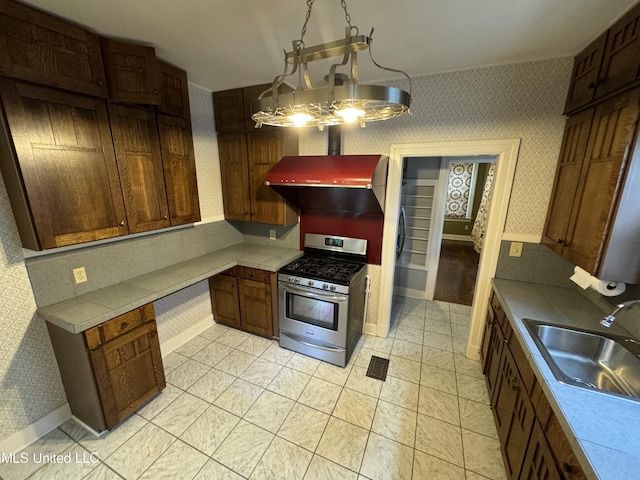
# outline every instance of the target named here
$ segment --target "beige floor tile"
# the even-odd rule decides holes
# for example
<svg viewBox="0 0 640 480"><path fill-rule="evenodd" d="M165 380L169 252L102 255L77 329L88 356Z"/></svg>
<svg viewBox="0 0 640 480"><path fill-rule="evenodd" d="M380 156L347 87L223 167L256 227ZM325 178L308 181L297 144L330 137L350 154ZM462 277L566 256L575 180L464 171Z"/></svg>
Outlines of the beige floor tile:
<svg viewBox="0 0 640 480"><path fill-rule="evenodd" d="M189 358L185 356L175 352L171 352L162 358L165 375L172 371L179 366L185 362Z"/></svg>
<svg viewBox="0 0 640 480"><path fill-rule="evenodd" d="M188 392L201 398L210 403L214 402L237 378L219 370L212 368L189 388Z"/></svg>
<svg viewBox="0 0 640 480"><path fill-rule="evenodd" d="M421 362L422 354L422 345L417 343L409 342L402 340L396 338L393 345L391 352L392 355L416 362Z"/></svg>
<svg viewBox="0 0 640 480"><path fill-rule="evenodd" d="M453 352L453 343L451 335L444 335L436 333L426 332L424 338L423 345L427 347L434 348L450 352Z"/></svg>
<svg viewBox="0 0 640 480"><path fill-rule="evenodd" d="M354 365L344 387L376 398L379 397L382 386L384 382L383 381L366 376L367 370L366 368L360 367Z"/></svg>
<svg viewBox="0 0 640 480"><path fill-rule="evenodd" d="M395 339L397 339L414 343L422 344L423 330L406 326L399 326L395 332Z"/></svg>
<svg viewBox="0 0 640 480"><path fill-rule="evenodd" d="M458 354L454 354L454 359L455 363L456 373L462 374L479 378L483 379L484 377L482 370L482 364L476 360L472 360L468 358L464 355Z"/></svg>
<svg viewBox="0 0 640 480"><path fill-rule="evenodd" d="M240 344L250 337L250 334L236 329L231 328L222 335L215 340L217 342L228 346L233 348L237 348Z"/></svg>
<svg viewBox="0 0 640 480"><path fill-rule="evenodd" d="M266 388L281 370L283 367L277 363L266 360L259 356L240 376L240 378L263 388Z"/></svg>
<svg viewBox="0 0 640 480"><path fill-rule="evenodd" d="M176 436L180 436L209 406L208 402L188 393L183 393L152 420L154 424Z"/></svg>
<svg viewBox="0 0 640 480"><path fill-rule="evenodd" d="M343 387L321 379L312 376L299 398L298 402L328 414L332 413Z"/></svg>
<svg viewBox="0 0 640 480"><path fill-rule="evenodd" d="M263 354L274 342L274 341L255 335L250 335L248 338L238 345L237 349L255 356L259 356Z"/></svg>
<svg viewBox="0 0 640 480"><path fill-rule="evenodd" d="M193 478L207 462L209 457L191 446L179 440L177 440L162 454L140 478L142 480L173 480L179 478Z"/></svg>
<svg viewBox="0 0 640 480"><path fill-rule="evenodd" d="M296 402L288 416L278 431L277 435L310 451L315 451L322 436L330 417L329 415Z"/></svg>
<svg viewBox="0 0 640 480"><path fill-rule="evenodd" d="M243 480L245 478L234 472L225 466L214 460L209 460L194 479L195 480Z"/></svg>
<svg viewBox="0 0 640 480"><path fill-rule="evenodd" d="M234 350L226 356L219 362L216 364L215 368L231 375L240 376L258 357L238 350Z"/></svg>
<svg viewBox="0 0 640 480"><path fill-rule="evenodd" d="M447 320L443 320L431 318L427 318L425 321L425 328L424 335L428 334L427 332L431 333L435 333L445 335L452 335L452 327L451 323Z"/></svg>
<svg viewBox="0 0 640 480"><path fill-rule="evenodd" d="M216 406L212 405L197 419L188 428L180 437L183 441L191 445L209 456L212 455L241 420L238 416L232 414Z"/></svg>
<svg viewBox="0 0 640 480"><path fill-rule="evenodd" d="M312 376L287 367L284 367L274 378L271 383L267 387L267 389L293 400L297 400Z"/></svg>
<svg viewBox="0 0 640 480"><path fill-rule="evenodd" d="M415 411L417 410L419 395L419 384L396 378L397 377L388 376L381 390L380 399L387 402Z"/></svg>
<svg viewBox="0 0 640 480"><path fill-rule="evenodd" d="M334 417L331 417L323 434L317 449L316 453L338 464L351 470L358 471L361 464L369 434L369 431L357 426Z"/></svg>
<svg viewBox="0 0 640 480"><path fill-rule="evenodd" d="M241 421L218 448L212 458L235 472L245 477L249 476L270 444L274 436L269 432L243 420Z"/></svg>
<svg viewBox="0 0 640 480"><path fill-rule="evenodd" d="M461 467L422 452L415 449L413 469L413 478L416 480L420 479L449 480L465 480L465 470ZM467 480L470 480L467 475Z"/></svg>
<svg viewBox="0 0 640 480"><path fill-rule="evenodd" d="M461 426L464 429L497 439L498 438L494 419L490 406L485 404L476 402L463 398L459 398Z"/></svg>
<svg viewBox="0 0 640 480"><path fill-rule="evenodd" d="M234 350L230 347L216 342L212 342L194 355L193 359L210 366L214 366Z"/></svg>
<svg viewBox="0 0 640 480"><path fill-rule="evenodd" d="M205 332L200 333L200 336L207 338L211 340L215 340L228 331L232 329L231 328L221 324L214 324L204 331Z"/></svg>
<svg viewBox="0 0 640 480"><path fill-rule="evenodd" d="M342 392L335 407L332 415L336 417L368 430L371 427L377 404L377 399L361 393L345 388Z"/></svg>
<svg viewBox="0 0 640 480"><path fill-rule="evenodd" d="M278 344L274 343L260 356L266 360L285 366L290 359L293 355L294 352L280 347Z"/></svg>
<svg viewBox="0 0 640 480"><path fill-rule="evenodd" d="M187 357L192 357L206 346L210 344L213 341L205 337L197 336L177 348L174 352Z"/></svg>
<svg viewBox="0 0 640 480"><path fill-rule="evenodd" d="M244 416L265 389L240 379L236 379L215 401L214 404L219 407L239 416Z"/></svg>
<svg viewBox="0 0 640 480"><path fill-rule="evenodd" d="M453 352L425 346L423 347L422 363L444 369L448 370L455 371L455 364Z"/></svg>
<svg viewBox="0 0 640 480"><path fill-rule="evenodd" d="M313 376L330 382L339 385L344 386L351 370L351 365L344 368L322 362L318 367L316 371Z"/></svg>
<svg viewBox="0 0 640 480"><path fill-rule="evenodd" d="M489 401L486 384L484 379L467 376L468 375L456 374L457 383L458 397L464 398L489 405Z"/></svg>
<svg viewBox="0 0 640 480"><path fill-rule="evenodd" d="M294 401L270 391L265 390L249 410L244 416L243 419L273 433L276 433L284 421L294 405Z"/></svg>
<svg viewBox="0 0 640 480"><path fill-rule="evenodd" d="M460 422L458 402L458 397L441 391L421 386L418 407L418 412L425 415L459 426Z"/></svg>
<svg viewBox="0 0 640 480"><path fill-rule="evenodd" d="M286 366L290 368L304 373L309 375L313 375L317 369L320 364L320 360L315 359L299 353L294 353L293 355L287 363Z"/></svg>
<svg viewBox="0 0 640 480"><path fill-rule="evenodd" d="M313 453L283 439L276 437L271 443L251 475L251 480L302 480L312 458Z"/></svg>
<svg viewBox="0 0 640 480"><path fill-rule="evenodd" d="M422 414L418 414L416 434L416 449L428 454L457 465L463 467L464 463L462 448L462 440L460 427L442 421Z"/></svg>
<svg viewBox="0 0 640 480"><path fill-rule="evenodd" d="M165 376L167 382L183 390L186 390L209 371L211 367L208 366L192 359L191 358Z"/></svg>
<svg viewBox="0 0 640 480"><path fill-rule="evenodd" d="M342 466L328 460L318 455L314 455L311 461L306 474L303 480L357 480L358 476L356 472L349 470Z"/></svg>
<svg viewBox="0 0 640 480"><path fill-rule="evenodd" d="M380 400L377 405L373 423L371 430L385 437L408 446L414 447L415 441L415 434L417 418L417 412L386 402Z"/></svg>
<svg viewBox="0 0 640 480"><path fill-rule="evenodd" d="M464 449L464 456L465 468L494 480L501 480L506 478L503 462L500 450L500 443L498 440L473 432L466 430L462 430L462 434Z"/></svg>
<svg viewBox="0 0 640 480"><path fill-rule="evenodd" d="M150 421L153 418L163 410L184 392L180 389L168 383L165 388L155 397L138 410L137 414Z"/></svg>
<svg viewBox="0 0 640 480"><path fill-rule="evenodd" d="M372 480L389 480L393 479L402 480L411 480L412 476L413 456L413 448L404 445L384 437L372 432L369 436L360 472L365 477Z"/></svg>
<svg viewBox="0 0 640 480"><path fill-rule="evenodd" d="M455 395L457 392L456 373L452 371L443 369L429 365L423 364L421 372L421 385Z"/></svg>

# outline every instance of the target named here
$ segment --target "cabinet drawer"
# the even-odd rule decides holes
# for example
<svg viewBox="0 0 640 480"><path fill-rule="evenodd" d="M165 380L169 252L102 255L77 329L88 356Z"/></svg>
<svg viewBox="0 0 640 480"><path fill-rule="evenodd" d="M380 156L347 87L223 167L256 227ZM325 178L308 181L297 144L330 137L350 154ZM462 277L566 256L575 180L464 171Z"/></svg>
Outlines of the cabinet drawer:
<svg viewBox="0 0 640 480"><path fill-rule="evenodd" d="M269 271L238 266L233 268L236 268L236 275L240 278L251 280L263 283L270 283L270 273Z"/></svg>
<svg viewBox="0 0 640 480"><path fill-rule="evenodd" d="M117 317L102 324L92 328L84 332L88 348L93 349L123 334L132 330L138 326L155 318L153 304L148 304L137 309Z"/></svg>

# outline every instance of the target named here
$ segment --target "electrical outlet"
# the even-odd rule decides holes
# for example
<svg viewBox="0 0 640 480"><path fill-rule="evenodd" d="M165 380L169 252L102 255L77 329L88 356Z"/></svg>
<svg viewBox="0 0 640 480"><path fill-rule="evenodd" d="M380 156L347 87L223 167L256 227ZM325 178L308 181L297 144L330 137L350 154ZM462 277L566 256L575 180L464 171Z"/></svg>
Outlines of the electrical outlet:
<svg viewBox="0 0 640 480"><path fill-rule="evenodd" d="M269 236L270 240L276 240L276 230L274 229L270 229L269 232Z"/></svg>
<svg viewBox="0 0 640 480"><path fill-rule="evenodd" d="M521 257L522 253L523 243L521 242L511 242L509 253L509 256L514 257Z"/></svg>
<svg viewBox="0 0 640 480"><path fill-rule="evenodd" d="M88 280L86 274L85 268L84 267L80 267L72 270L76 284L84 283Z"/></svg>
<svg viewBox="0 0 640 480"><path fill-rule="evenodd" d="M468 231L469 229L469 225L465 225L464 228L465 231Z"/></svg>

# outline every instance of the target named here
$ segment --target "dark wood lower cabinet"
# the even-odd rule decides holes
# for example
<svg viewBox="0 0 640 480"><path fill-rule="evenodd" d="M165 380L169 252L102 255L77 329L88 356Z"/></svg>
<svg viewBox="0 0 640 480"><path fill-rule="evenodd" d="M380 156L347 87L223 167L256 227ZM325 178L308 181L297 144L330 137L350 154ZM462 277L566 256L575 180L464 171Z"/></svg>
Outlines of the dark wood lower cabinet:
<svg viewBox="0 0 640 480"><path fill-rule="evenodd" d="M506 473L509 480L581 480L586 479L569 442L552 410L514 333L494 292L491 299L482 347L483 371L486 377L487 386L499 438Z"/></svg>
<svg viewBox="0 0 640 480"><path fill-rule="evenodd" d="M97 431L110 430L133 413L162 390L166 386L154 312L152 303L78 334L74 334L49 323L47 325L69 403L74 416Z"/></svg>
<svg viewBox="0 0 640 480"><path fill-rule="evenodd" d="M244 267L235 267L219 275L209 278L210 291L215 322L264 336L271 337L278 335L277 286L276 274L272 272Z"/></svg>

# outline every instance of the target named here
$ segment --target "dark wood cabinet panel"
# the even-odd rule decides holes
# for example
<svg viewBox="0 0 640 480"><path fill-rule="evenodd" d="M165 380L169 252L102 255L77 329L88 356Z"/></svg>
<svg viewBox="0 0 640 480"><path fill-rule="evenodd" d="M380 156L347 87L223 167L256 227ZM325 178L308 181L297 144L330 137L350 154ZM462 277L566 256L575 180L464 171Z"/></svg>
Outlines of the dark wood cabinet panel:
<svg viewBox="0 0 640 480"><path fill-rule="evenodd" d="M137 233L170 226L167 203L162 160L154 110L150 107L139 107L111 104L109 110L114 144L130 232Z"/></svg>
<svg viewBox="0 0 640 480"><path fill-rule="evenodd" d="M73 415L99 432L111 429L129 416L166 386L153 305L148 304L76 335L47 322L47 326L66 393Z"/></svg>
<svg viewBox="0 0 640 480"><path fill-rule="evenodd" d="M576 457L572 447L561 426L556 416L552 413L544 430L544 434L550 448L553 453L556 460L557 466L565 480L586 480L586 476Z"/></svg>
<svg viewBox="0 0 640 480"><path fill-rule="evenodd" d="M250 221L250 205L247 148L246 137L242 132L235 134L218 135L218 146L221 165L222 188L225 218L229 220Z"/></svg>
<svg viewBox="0 0 640 480"><path fill-rule="evenodd" d="M162 103L159 70L154 48L110 39L102 37L100 41L108 84L110 100L120 102L153 105L158 105Z"/></svg>
<svg viewBox="0 0 640 480"><path fill-rule="evenodd" d="M160 79L161 97L162 101L158 107L158 111L190 120L190 111L188 89L187 73L183 70L158 60Z"/></svg>
<svg viewBox="0 0 640 480"><path fill-rule="evenodd" d="M258 99L261 94L272 86L272 84L263 84L244 88L243 89L243 108L244 128L246 131L250 131L256 128L256 123L250 118L253 113L252 108L252 103ZM283 86L283 87L288 88L287 86ZM282 90L282 88L278 90Z"/></svg>
<svg viewBox="0 0 640 480"><path fill-rule="evenodd" d="M276 273L258 269L237 266L209 279L210 292L215 322L227 325L256 334L269 337L276 335L278 331L277 306L277 280Z"/></svg>
<svg viewBox="0 0 640 480"><path fill-rule="evenodd" d="M11 77L80 93L107 98L107 88L98 37L79 27L44 13L10 0L3 0L0 4L0 74Z"/></svg>
<svg viewBox="0 0 640 480"><path fill-rule="evenodd" d="M606 37L606 46L604 50L604 56L595 92L595 98L601 98L612 93L636 85L640 79L640 4L638 4L610 28Z"/></svg>
<svg viewBox="0 0 640 480"><path fill-rule="evenodd" d="M270 187L264 184L266 175L285 154L285 152L297 151L297 138L294 138L282 129L265 129L247 135L247 146L249 177L249 185L251 212L251 221L261 223L287 226L297 223L297 213L295 209Z"/></svg>
<svg viewBox="0 0 640 480"><path fill-rule="evenodd" d="M6 80L1 80L2 98L10 131L3 140L12 142L17 157L2 155L3 172L6 182L24 186L24 192L17 192L11 200L16 217L29 217L18 221L23 244L27 248L39 250L112 237L129 233L125 219L125 210L105 103L99 100ZM13 149L6 145L2 149L8 153ZM24 204L17 199L24 194Z"/></svg>
<svg viewBox="0 0 640 480"><path fill-rule="evenodd" d="M271 286L267 283L242 278L240 281L240 289L239 294L242 323L244 329L253 333L266 336L273 336L273 325L271 313L272 308L271 301Z"/></svg>
<svg viewBox="0 0 640 480"><path fill-rule="evenodd" d="M201 220L194 150L193 145L191 124L188 118L181 118L159 113L157 116L161 147L170 224L173 226L196 222Z"/></svg>
<svg viewBox="0 0 640 480"><path fill-rule="evenodd" d="M521 480L563 480L556 466L553 455L550 449L545 436L537 422L535 422L531 437L518 479Z"/></svg>
<svg viewBox="0 0 640 480"><path fill-rule="evenodd" d="M90 351L90 356L96 378L96 382L99 390L107 429L111 429L129 416L145 403L159 393L166 385L163 370L156 325L154 321L142 325L128 333L120 335L97 349Z"/></svg>
<svg viewBox="0 0 640 480"><path fill-rule="evenodd" d="M629 160L632 142L635 136L639 113L640 89L636 89L608 100L597 107L594 114L586 152L569 224L563 256L573 263L592 273L597 274L603 257L608 233L615 215L616 198L621 191L626 164Z"/></svg>
<svg viewBox="0 0 640 480"><path fill-rule="evenodd" d="M605 46L607 35L605 33L587 47L575 58L574 63L573 71L565 107L565 113L572 112L588 104L594 99L596 88L604 54Z"/></svg>
<svg viewBox="0 0 640 480"><path fill-rule="evenodd" d="M213 104L216 129L218 133L230 133L241 132L245 130L245 116L243 92L241 88L234 89L223 91L213 93Z"/></svg>
<svg viewBox="0 0 640 480"><path fill-rule="evenodd" d="M222 274L209 278L210 293L215 322L219 323L237 328L242 328L239 297L238 277Z"/></svg>
<svg viewBox="0 0 640 480"><path fill-rule="evenodd" d="M556 252L561 254L565 243L574 200L577 192L578 184L587 148L587 143L593 117L593 109L589 109L569 118L566 123L560 155L555 175L554 183L544 230L542 241Z"/></svg>

